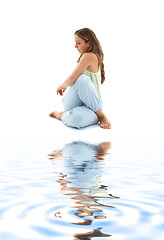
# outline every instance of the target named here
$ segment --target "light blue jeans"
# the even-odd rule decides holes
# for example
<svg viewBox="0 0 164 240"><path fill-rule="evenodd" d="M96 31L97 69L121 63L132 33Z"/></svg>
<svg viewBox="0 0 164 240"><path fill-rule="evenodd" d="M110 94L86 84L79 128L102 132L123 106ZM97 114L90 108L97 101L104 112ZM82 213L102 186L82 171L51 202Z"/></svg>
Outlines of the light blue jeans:
<svg viewBox="0 0 164 240"><path fill-rule="evenodd" d="M87 76L83 74L78 77L76 81L70 88L68 92L63 99L63 105L65 112L63 113L62 120L64 124L70 127L72 127L80 129L88 126L91 125L97 124L99 121L97 115L94 113L97 111L101 108L102 110L102 103L97 93L97 91L90 77Z"/></svg>

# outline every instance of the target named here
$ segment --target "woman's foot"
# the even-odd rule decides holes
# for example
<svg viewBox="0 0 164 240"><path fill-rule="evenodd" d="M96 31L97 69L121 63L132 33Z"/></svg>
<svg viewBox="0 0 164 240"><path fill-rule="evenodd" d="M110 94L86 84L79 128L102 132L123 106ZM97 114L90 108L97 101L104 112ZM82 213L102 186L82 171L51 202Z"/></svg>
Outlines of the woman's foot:
<svg viewBox="0 0 164 240"><path fill-rule="evenodd" d="M100 109L96 112L96 116L97 115L100 122L100 127L106 129L111 129L111 125L104 113L103 113L101 109Z"/></svg>
<svg viewBox="0 0 164 240"><path fill-rule="evenodd" d="M57 118L58 120L62 120L62 116L64 112L65 111L61 112L55 111L49 114L49 116L53 118Z"/></svg>
<svg viewBox="0 0 164 240"><path fill-rule="evenodd" d="M104 116L101 120L101 118L99 119L100 121L100 127L103 128L107 129L111 129L111 125L107 118L105 117Z"/></svg>

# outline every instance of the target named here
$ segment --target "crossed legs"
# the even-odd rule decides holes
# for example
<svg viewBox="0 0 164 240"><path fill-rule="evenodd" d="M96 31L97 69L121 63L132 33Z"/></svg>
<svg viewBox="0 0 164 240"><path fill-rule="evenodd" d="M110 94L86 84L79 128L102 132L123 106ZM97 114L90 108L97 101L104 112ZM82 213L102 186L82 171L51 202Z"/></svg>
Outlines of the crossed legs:
<svg viewBox="0 0 164 240"><path fill-rule="evenodd" d="M97 115L98 119L100 122L100 126L101 128L110 129L111 127L111 125L104 113L103 113L101 109L100 109L96 112L94 113ZM64 111L60 112L56 111L53 112L48 115L53 118L55 118L62 121L62 118Z"/></svg>
<svg viewBox="0 0 164 240"><path fill-rule="evenodd" d="M84 75L80 75L77 80L73 86L71 86L69 91L63 99L63 104L65 111L61 112L59 112L55 111L49 114L50 117L56 118L62 121L66 125L71 127L80 128L78 129L91 125L96 124L100 121L100 127L107 129L111 129L111 125L104 113L102 111L101 101L99 97L97 95L95 87L91 79L88 77Z"/></svg>

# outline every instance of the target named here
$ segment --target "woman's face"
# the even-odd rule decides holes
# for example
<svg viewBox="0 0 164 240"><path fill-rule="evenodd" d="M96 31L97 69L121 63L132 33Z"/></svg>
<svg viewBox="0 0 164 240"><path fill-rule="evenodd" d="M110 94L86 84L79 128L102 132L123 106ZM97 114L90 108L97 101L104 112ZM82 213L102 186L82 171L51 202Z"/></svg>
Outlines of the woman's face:
<svg viewBox="0 0 164 240"><path fill-rule="evenodd" d="M87 50L90 44L90 42L88 42L86 43L82 38L75 34L74 36L75 44L75 48L78 48L76 49L80 52L78 53L85 54L83 53L87 52Z"/></svg>

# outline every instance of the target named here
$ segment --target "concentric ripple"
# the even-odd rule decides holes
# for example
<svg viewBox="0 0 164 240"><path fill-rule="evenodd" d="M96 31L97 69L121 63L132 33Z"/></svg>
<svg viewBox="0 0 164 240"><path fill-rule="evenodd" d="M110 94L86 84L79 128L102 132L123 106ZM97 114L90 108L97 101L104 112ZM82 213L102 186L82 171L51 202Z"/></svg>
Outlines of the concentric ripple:
<svg viewBox="0 0 164 240"><path fill-rule="evenodd" d="M0 189L0 239L7 240L40 240L57 239L66 240L90 239L94 238L99 239L107 238L119 240L152 240L156 239L160 240L164 240L164 211L163 198L164 200L163 187L164 182L163 173L163 151L158 149L151 152L149 147L142 149L136 146L128 149L122 146L115 146L111 149L111 143L91 144L79 141L66 144L60 149L52 149L52 152L40 150L25 146L21 152L11 149L7 152L8 148L1 150Z"/></svg>

